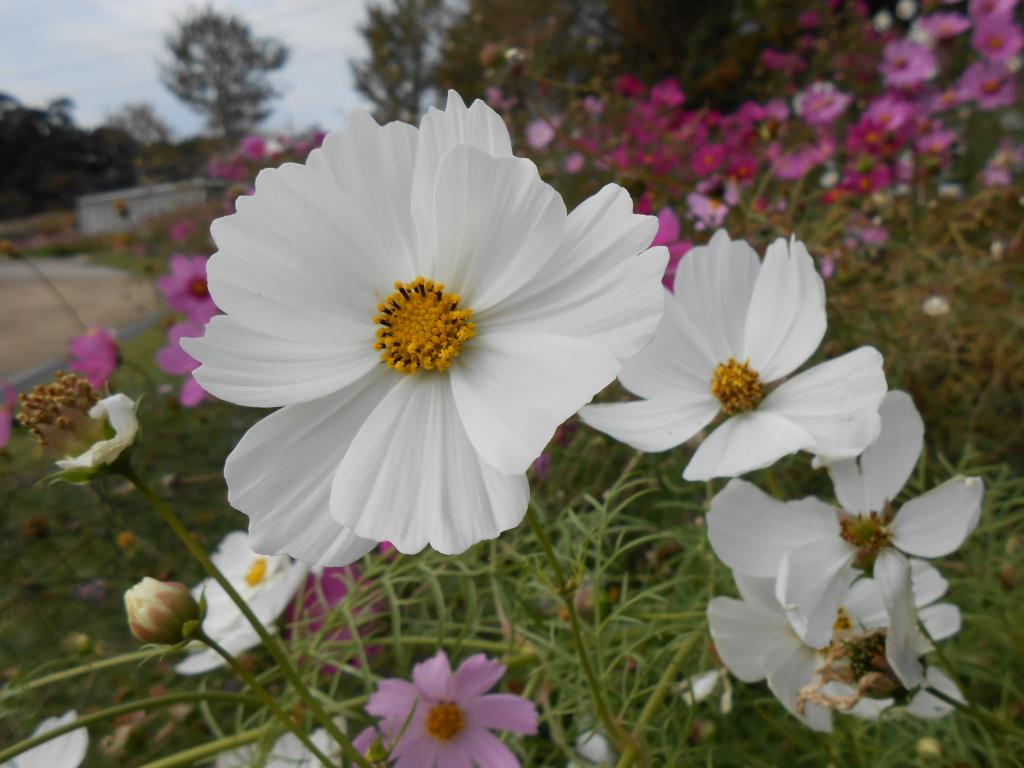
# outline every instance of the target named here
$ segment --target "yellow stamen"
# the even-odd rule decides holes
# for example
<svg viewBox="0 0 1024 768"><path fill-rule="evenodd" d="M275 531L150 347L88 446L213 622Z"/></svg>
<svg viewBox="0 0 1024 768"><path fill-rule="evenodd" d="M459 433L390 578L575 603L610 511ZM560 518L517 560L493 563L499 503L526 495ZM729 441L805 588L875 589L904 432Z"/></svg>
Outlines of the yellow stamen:
<svg viewBox="0 0 1024 768"><path fill-rule="evenodd" d="M838 633L853 630L853 622L848 612L842 607L840 607L838 613L836 621L834 625L834 632Z"/></svg>
<svg viewBox="0 0 1024 768"><path fill-rule="evenodd" d="M381 358L390 367L402 373L411 374L421 369L445 371L460 352L463 344L476 334L471 309L457 309L461 298L458 294L445 293L443 284L419 277L408 283L395 282L396 291L378 306L379 314L373 319L379 326L375 348L381 350Z"/></svg>
<svg viewBox="0 0 1024 768"><path fill-rule="evenodd" d="M426 719L426 729L429 735L440 742L449 742L461 732L465 724L464 712L455 704L448 702L442 702L435 705L429 712Z"/></svg>
<svg viewBox="0 0 1024 768"><path fill-rule="evenodd" d="M720 402L725 413L732 414L752 410L760 403L764 396L764 389L757 372L750 367L749 362L740 363L730 356L727 362L718 365L714 372L711 384L711 392Z"/></svg>
<svg viewBox="0 0 1024 768"><path fill-rule="evenodd" d="M267 564L267 558L259 558L253 562L245 577L246 582L250 587L254 587L261 583L266 578Z"/></svg>

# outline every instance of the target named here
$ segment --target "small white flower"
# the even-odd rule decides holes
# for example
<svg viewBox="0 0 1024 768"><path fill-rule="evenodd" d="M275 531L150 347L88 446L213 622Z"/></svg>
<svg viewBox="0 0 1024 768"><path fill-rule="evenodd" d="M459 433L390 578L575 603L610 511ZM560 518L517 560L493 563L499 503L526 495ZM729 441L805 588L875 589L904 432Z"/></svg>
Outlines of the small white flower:
<svg viewBox="0 0 1024 768"><path fill-rule="evenodd" d="M469 107L452 91L445 111L431 110L418 128L398 122L379 127L366 112L354 112L345 131L332 132L306 162L260 172L252 196L239 198L236 214L213 222L212 233L220 250L208 262L209 291L225 314L212 319L203 338L181 342L201 364L193 376L221 400L258 407L282 407L250 429L229 457L225 469L230 502L249 516L253 548L323 565L342 565L361 557L380 540L390 540L400 552L414 553L427 546L452 555L519 524L530 496L525 473L561 423L613 380L623 361L647 344L660 318L660 280L668 260L667 248L648 248L657 231L656 218L635 215L627 191L609 184L570 213L530 160L513 157L508 130L500 116L480 100Z"/></svg>
<svg viewBox="0 0 1024 768"><path fill-rule="evenodd" d="M580 733L575 742L576 758L568 763L567 768L589 768L593 766L612 766L616 758L615 750L603 732L595 729L591 729Z"/></svg>
<svg viewBox="0 0 1024 768"><path fill-rule="evenodd" d="M949 313L951 308L949 300L943 295L936 294L928 297L922 303L922 311L927 315L933 317L943 316Z"/></svg>
<svg viewBox="0 0 1024 768"><path fill-rule="evenodd" d="M918 6L916 0L899 0L895 7L896 16L903 21L909 21L918 13Z"/></svg>
<svg viewBox="0 0 1024 768"><path fill-rule="evenodd" d="M220 756L215 763L215 768L250 768L256 764L265 768L321 768L321 763L294 733L287 732L276 741L267 756L263 757L260 749L256 746L243 747ZM335 743L326 730L321 728L312 732L309 737L311 742L327 756L340 758L341 752L340 747Z"/></svg>
<svg viewBox="0 0 1024 768"><path fill-rule="evenodd" d="M824 284L802 242L778 240L768 248L763 264L750 246L718 231L707 246L694 248L679 261L673 293L664 291L665 313L650 345L624 365L618 380L643 401L587 406L580 413L586 423L639 450L651 452L670 449L691 438L721 413L727 419L705 439L682 474L687 481L738 475L769 466L782 457L803 450L836 457L854 457L876 438L879 428L878 408L887 388L880 353L866 346L791 376L816 350L826 330ZM767 385L779 383L771 392Z"/></svg>
<svg viewBox="0 0 1024 768"><path fill-rule="evenodd" d="M81 469L95 469L112 463L129 447L134 443L138 430L138 422L135 403L124 394L115 394L98 401L88 412L89 417L106 425L113 431L113 435L106 439L96 441L84 452L76 456L57 460L56 464L64 470Z"/></svg>
<svg viewBox="0 0 1024 768"><path fill-rule="evenodd" d="M882 10L875 14L872 20L873 26L878 33L883 33L887 31L892 27L893 21L893 17L888 11Z"/></svg>
<svg viewBox="0 0 1024 768"><path fill-rule="evenodd" d="M25 752L5 763L0 768L77 768L86 756L89 741L87 729L83 727L66 733ZM32 733L33 738L73 722L77 719L77 711L69 710L63 716L44 719Z"/></svg>
<svg viewBox="0 0 1024 768"><path fill-rule="evenodd" d="M226 535L211 559L249 606L258 619L272 632L276 630L273 623L284 611L305 580L310 568L285 556L268 556L255 553L249 546L247 534L242 530ZM231 653L237 654L259 644L260 638L233 601L215 580L208 578L191 590L196 600L205 595L207 607L201 630ZM203 673L223 665L224 661L215 651L197 644L197 649L176 666L176 672L187 675Z"/></svg>
<svg viewBox="0 0 1024 768"><path fill-rule="evenodd" d="M978 478L956 478L903 505L897 512L891 504L915 467L923 445L924 425L908 394L896 391L888 393L881 407L882 429L878 438L859 458L830 462L828 468L841 510L810 497L786 503L771 498L749 483L735 479L713 499L707 521L710 544L720 559L737 572L752 577L777 578L776 593L798 635L813 647L822 647L829 642L841 599L849 583L852 566L873 567L873 572L888 612L890 635L912 638L916 625L910 566L903 553L919 557L939 557L955 551L978 523L984 483ZM890 660L895 671L909 687L922 673L915 656L907 655Z"/></svg>
<svg viewBox="0 0 1024 768"><path fill-rule="evenodd" d="M704 671L690 677L683 679L676 689L688 706L694 706L708 699L721 681L723 689L720 704L723 714L727 714L731 708L731 688L728 675L724 669L719 668Z"/></svg>

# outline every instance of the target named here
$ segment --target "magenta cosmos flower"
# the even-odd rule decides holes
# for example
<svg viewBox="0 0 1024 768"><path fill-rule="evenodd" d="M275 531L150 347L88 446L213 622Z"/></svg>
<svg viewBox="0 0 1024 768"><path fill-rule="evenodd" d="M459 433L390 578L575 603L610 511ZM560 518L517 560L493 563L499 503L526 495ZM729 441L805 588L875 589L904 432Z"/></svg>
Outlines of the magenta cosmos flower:
<svg viewBox="0 0 1024 768"><path fill-rule="evenodd" d="M118 345L111 332L103 328L95 327L73 339L70 345L71 356L68 362L70 368L87 379L93 388L102 389L118 366L119 360Z"/></svg>
<svg viewBox="0 0 1024 768"><path fill-rule="evenodd" d="M922 84L933 77L937 70L936 62L933 52L926 46L907 40L900 40L889 43L885 48L881 69L886 85L899 88L910 87Z"/></svg>
<svg viewBox="0 0 1024 768"><path fill-rule="evenodd" d="M188 256L176 253L169 261L170 273L158 279L158 286L170 308L183 313L192 321L203 324L212 318L217 312L217 308L208 290L207 277L207 257L200 255Z"/></svg>
<svg viewBox="0 0 1024 768"><path fill-rule="evenodd" d="M367 728L355 741L355 747L365 754L378 739L400 768L470 768L512 768L520 766L520 762L509 748L490 731L499 730L531 735L537 733L538 715L533 703L522 697L510 694L486 694L504 674L505 667L481 654L470 657L453 673L445 653L442 649L434 657L414 666L412 682L401 679L385 679L367 703L366 712L382 719L376 728Z"/></svg>
<svg viewBox="0 0 1024 768"><path fill-rule="evenodd" d="M659 228L652 245L663 245L667 247L669 252L669 260L662 282L670 291L674 283L675 274L680 260L692 247L692 243L687 240L680 240L681 227L679 219L670 207L664 207L657 215Z"/></svg>
<svg viewBox="0 0 1024 768"><path fill-rule="evenodd" d="M173 376L186 376L179 395L179 403L185 407L194 407L204 400L212 398L191 375L200 364L181 347L181 338L196 338L202 336L204 331L202 324L191 320L174 324L168 331L168 344L157 352L156 361L161 370Z"/></svg>

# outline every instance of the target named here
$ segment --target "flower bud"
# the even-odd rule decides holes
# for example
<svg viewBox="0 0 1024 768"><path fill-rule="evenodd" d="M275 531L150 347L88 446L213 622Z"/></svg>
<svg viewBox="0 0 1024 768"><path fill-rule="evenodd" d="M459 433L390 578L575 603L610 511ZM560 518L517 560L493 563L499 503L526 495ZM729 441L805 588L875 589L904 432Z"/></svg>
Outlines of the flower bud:
<svg viewBox="0 0 1024 768"><path fill-rule="evenodd" d="M152 578L146 577L125 593L124 599L130 629L133 636L144 642L158 644L175 644L185 639L188 635L186 623L200 620L200 609L187 586L176 582L162 582Z"/></svg>

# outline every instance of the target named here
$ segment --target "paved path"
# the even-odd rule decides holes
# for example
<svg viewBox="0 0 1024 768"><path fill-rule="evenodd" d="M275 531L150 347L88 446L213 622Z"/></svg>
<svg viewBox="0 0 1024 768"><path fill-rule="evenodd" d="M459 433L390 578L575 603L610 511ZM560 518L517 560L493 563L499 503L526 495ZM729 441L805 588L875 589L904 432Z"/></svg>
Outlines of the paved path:
<svg viewBox="0 0 1024 768"><path fill-rule="evenodd" d="M81 327L69 310L32 268L21 260L0 260L0 377L16 381L38 367L67 356L69 341L81 332ZM148 279L119 270L90 264L83 256L69 258L33 259L32 263L39 268L87 326L100 325L114 330L124 328L152 315L159 310L160 304L153 285Z"/></svg>

